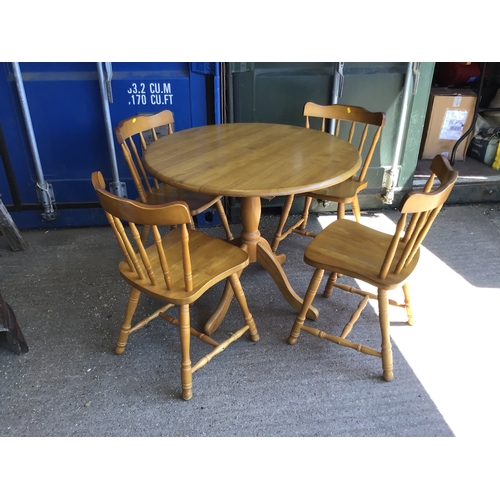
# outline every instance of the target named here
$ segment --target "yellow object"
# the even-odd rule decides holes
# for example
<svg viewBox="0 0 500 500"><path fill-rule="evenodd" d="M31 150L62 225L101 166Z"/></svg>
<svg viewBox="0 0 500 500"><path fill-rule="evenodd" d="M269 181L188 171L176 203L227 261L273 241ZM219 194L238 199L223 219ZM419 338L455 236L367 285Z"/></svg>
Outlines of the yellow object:
<svg viewBox="0 0 500 500"><path fill-rule="evenodd" d="M495 159L492 165L492 168L496 170L500 170L500 141L497 147L497 150L496 154Z"/></svg>

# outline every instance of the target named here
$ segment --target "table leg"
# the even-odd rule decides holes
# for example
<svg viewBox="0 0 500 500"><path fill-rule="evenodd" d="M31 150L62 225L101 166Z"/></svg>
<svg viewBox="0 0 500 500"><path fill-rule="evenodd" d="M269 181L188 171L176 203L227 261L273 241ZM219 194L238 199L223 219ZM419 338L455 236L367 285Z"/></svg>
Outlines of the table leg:
<svg viewBox="0 0 500 500"><path fill-rule="evenodd" d="M293 308L299 313L303 301L292 288L280 263L273 252L270 245L265 239L261 238L257 246L257 260L273 279L284 297ZM311 305L307 312L307 318L313 320L317 320L319 313L317 309Z"/></svg>
<svg viewBox="0 0 500 500"><path fill-rule="evenodd" d="M258 228L261 214L261 204L260 197L247 197L241 199L241 208L242 230L240 237L231 241L247 251L250 263L258 261L271 276L285 298L295 310L299 311L303 301L292 288L281 266L284 258L273 253L268 242L261 236ZM205 326L204 331L209 335L213 333L221 323L229 307L233 294L231 286L227 282L221 300L216 310ZM310 306L307 315L308 319L317 320L319 313L315 307Z"/></svg>

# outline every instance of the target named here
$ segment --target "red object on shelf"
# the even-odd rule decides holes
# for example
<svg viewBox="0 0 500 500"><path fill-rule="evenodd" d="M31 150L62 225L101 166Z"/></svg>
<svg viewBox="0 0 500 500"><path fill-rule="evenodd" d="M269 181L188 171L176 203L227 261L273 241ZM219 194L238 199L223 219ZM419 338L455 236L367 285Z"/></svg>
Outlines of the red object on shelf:
<svg viewBox="0 0 500 500"><path fill-rule="evenodd" d="M442 86L459 85L473 84L479 82L481 73L481 65L484 63L470 62L466 63L462 62L442 62L436 64L435 75L438 84ZM488 64L484 75L488 75L489 71Z"/></svg>

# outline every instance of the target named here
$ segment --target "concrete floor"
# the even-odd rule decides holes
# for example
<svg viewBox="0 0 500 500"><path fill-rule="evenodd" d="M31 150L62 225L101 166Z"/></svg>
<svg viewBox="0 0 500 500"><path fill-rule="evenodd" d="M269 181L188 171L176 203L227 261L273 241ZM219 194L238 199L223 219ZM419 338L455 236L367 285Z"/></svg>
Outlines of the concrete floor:
<svg viewBox="0 0 500 500"><path fill-rule="evenodd" d="M2 278L0 291L14 309L31 351L22 357L0 350L1 387L0 436L59 435L350 435L461 435L476 434L450 393L449 367L457 365L455 377L465 383L464 374L483 373L491 364L471 369L477 357L468 360L464 371L463 349L472 339L459 339L465 325L483 333L491 331L496 322L491 316L498 301L500 268L499 245L500 213L498 205L446 206L427 239L420 269L413 282L417 323L412 329L395 319L392 335L395 342L396 378L391 384L380 383L378 360L303 335L295 348L285 342L295 315L269 277L257 263L247 268L242 281L262 338L256 345L244 337L194 376L194 398L189 404L179 399L178 348L175 328L159 321L132 337L124 356L115 356L112 351L127 299L127 288L115 269L120 254L108 227L23 232L31 247L25 252L11 252L5 243L1 247ZM302 261L302 253L308 239L295 235L284 240L280 249L288 255L285 267L290 282L299 295L304 293L312 272ZM316 298L321 315L317 323L328 328L341 328L338 312L348 315L352 299L339 293L331 300ZM201 301L193 320L202 323L217 304L218 288ZM357 326L360 333L377 338L379 326L372 308ZM364 223L381 227L395 217L394 211L364 214ZM326 416L340 410L337 391L341 392L349 424ZM264 217L260 232L270 239L278 218ZM435 427L422 419L416 392L435 419ZM238 327L239 313L234 305L224 328ZM166 410L190 416L190 420L165 419ZM399 385L406 377L412 378L409 392ZM216 423L216 416L228 411L224 424ZM257 420L245 419L250 404ZM302 420L313 404L318 413ZM205 229L215 235L222 235L220 227ZM478 405L487 404L477 400L482 391L471 394ZM315 223L328 221L328 215L322 215ZM397 415L403 401L407 411ZM408 372L401 376L402 364Z"/></svg>
<svg viewBox="0 0 500 500"><path fill-rule="evenodd" d="M381 381L379 360L303 334L295 347L285 343L295 314L259 265L250 265L241 279L262 339L254 344L244 336L194 376L194 397L187 403L180 398L179 353L176 329L160 320L131 337L124 356L115 356L113 349L127 298L127 288L116 271L120 253L109 227L23 231L30 249L14 253L0 236L1 295L14 309L31 351L21 356L0 349L0 437L72 436L299 437L458 437L460 446L439 444L438 451L425 458L429 473L444 478L443 458L453 466L449 477L480 467L482 478L495 461L484 461L481 447L498 439L498 313L500 298L500 204L445 206L425 241L420 264L411 281L416 325L410 328L397 310L391 314L395 372L394 382ZM394 460L394 454L421 450L421 441L386 441L383 449L374 441L339 441L334 445L336 460L364 464ZM299 295L304 294L312 271L301 259L308 239L295 234L284 241L279 249L288 255L284 267L290 282ZM338 331L349 317L357 299L337 291L330 299L316 298L320 328ZM300 462L295 445L281 440L262 456L258 445L256 469L265 464L264 476L285 468L292 455ZM366 308L352 335L377 346L380 338L375 308ZM37 464L44 457L45 447L26 450L26 441L3 441L8 458L17 453L20 461L37 456ZM192 320L200 326L216 305L221 287L201 300ZM391 226L396 214L393 210L363 214L363 223L382 228ZM252 442L221 442L217 447L233 456L252 447ZM242 322L234 304L220 329L222 335ZM278 219L267 215L260 226L263 236L271 238ZM104 478L111 467L91 450L92 463L104 466L96 473ZM326 453L321 441L300 441L312 453ZM126 444L117 443L112 456L118 461L131 452ZM75 449L85 457L86 445L78 443L61 447L70 456ZM315 475L319 465L312 459L298 469ZM168 448L183 456L182 446L175 440ZM320 215L312 225L328 224L328 215ZM489 482L473 485L476 498ZM222 236L222 228L207 228L207 233ZM162 440L152 448L162 454ZM193 341L193 350L199 354L199 343ZM298 492L289 484L282 491ZM147 300L140 306L145 309L152 304ZM236 465L229 458L228 471Z"/></svg>

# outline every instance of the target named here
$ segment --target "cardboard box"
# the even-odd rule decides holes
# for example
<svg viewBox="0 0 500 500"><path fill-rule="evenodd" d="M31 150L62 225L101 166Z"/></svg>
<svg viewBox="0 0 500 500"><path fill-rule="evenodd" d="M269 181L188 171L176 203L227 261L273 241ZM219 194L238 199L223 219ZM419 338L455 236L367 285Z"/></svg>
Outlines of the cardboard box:
<svg viewBox="0 0 500 500"><path fill-rule="evenodd" d="M467 89L452 89L445 87L431 88L420 153L420 159L433 159L438 153L446 157L451 156L452 149L458 140L471 126L477 97L475 93ZM464 160L468 145L474 132L460 143L455 155L455 160Z"/></svg>

